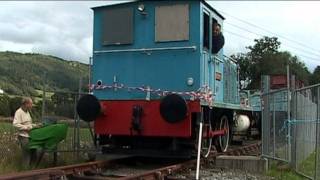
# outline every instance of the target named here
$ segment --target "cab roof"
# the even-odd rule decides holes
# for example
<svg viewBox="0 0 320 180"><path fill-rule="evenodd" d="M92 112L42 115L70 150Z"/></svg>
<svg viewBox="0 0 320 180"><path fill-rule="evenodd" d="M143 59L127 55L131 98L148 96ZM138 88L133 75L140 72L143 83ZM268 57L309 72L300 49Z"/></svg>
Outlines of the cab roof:
<svg viewBox="0 0 320 180"><path fill-rule="evenodd" d="M114 4L99 6L90 8L94 10L106 7L116 6L126 4L131 4L137 2L143 2L147 0L133 0L126 2L122 2ZM198 0L201 2L207 7L215 13L221 18L223 19L221 20L225 20L225 18L216 10L209 4L204 0Z"/></svg>

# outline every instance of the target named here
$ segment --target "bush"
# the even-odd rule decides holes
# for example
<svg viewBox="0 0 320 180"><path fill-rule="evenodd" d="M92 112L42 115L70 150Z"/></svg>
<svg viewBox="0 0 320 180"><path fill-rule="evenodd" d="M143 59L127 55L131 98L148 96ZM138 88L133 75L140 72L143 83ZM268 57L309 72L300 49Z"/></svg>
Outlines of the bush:
<svg viewBox="0 0 320 180"><path fill-rule="evenodd" d="M67 117L72 119L73 117L74 119L74 105L72 104L58 104L55 109L55 114L59 116Z"/></svg>
<svg viewBox="0 0 320 180"><path fill-rule="evenodd" d="M24 92L20 89L11 84L7 84L7 85L3 87L3 89L6 93L11 94L18 95L22 95L23 93Z"/></svg>
<svg viewBox="0 0 320 180"><path fill-rule="evenodd" d="M15 112L21 105L22 98L20 97L12 97L14 98L10 98L10 104L9 102L10 111L10 115L13 116L14 116Z"/></svg>
<svg viewBox="0 0 320 180"><path fill-rule="evenodd" d="M0 115L3 116L7 117L10 116L10 98L6 95L0 95Z"/></svg>
<svg viewBox="0 0 320 180"><path fill-rule="evenodd" d="M41 118L42 112L42 100L40 100L35 103L34 104L34 105L31 111L31 115L34 121L35 120L39 120Z"/></svg>

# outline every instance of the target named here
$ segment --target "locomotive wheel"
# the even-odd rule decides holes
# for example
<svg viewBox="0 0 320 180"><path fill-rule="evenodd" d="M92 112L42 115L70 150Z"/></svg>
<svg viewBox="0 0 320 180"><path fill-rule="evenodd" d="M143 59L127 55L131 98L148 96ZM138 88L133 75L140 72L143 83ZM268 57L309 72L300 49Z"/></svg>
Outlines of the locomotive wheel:
<svg viewBox="0 0 320 180"><path fill-rule="evenodd" d="M230 136L229 121L228 116L224 115L222 117L221 115L220 121L216 124L216 128L219 130L223 129L227 129L227 133L225 134L214 138L214 144L218 152L226 152L229 144Z"/></svg>
<svg viewBox="0 0 320 180"><path fill-rule="evenodd" d="M209 155L211 150L212 144L212 138L208 138L209 133L212 129L210 118L210 116L208 122L205 120L204 119L202 133L201 150L201 156L207 158ZM198 144L199 126L197 128L196 134L197 132L197 138L196 143L195 145L197 150ZM203 117L200 118L204 118L203 116L204 116L202 112L201 116Z"/></svg>
<svg viewBox="0 0 320 180"><path fill-rule="evenodd" d="M212 138L207 137L203 137L202 140L201 151L201 155L206 158L209 156L211 150L212 144ZM208 136L210 131L212 130L212 126L210 125L210 121L209 124L204 124L203 131L203 135L207 135Z"/></svg>

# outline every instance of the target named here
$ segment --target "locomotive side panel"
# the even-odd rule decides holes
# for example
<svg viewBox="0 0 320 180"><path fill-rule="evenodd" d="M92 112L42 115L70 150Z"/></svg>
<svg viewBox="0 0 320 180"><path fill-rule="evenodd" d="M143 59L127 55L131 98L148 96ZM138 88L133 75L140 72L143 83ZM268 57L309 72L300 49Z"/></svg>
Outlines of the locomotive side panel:
<svg viewBox="0 0 320 180"><path fill-rule="evenodd" d="M114 100L141 100L146 99L146 93L136 89L141 88L148 88L163 91L173 91L186 92L199 90L200 84L200 71L199 58L200 54L199 45L200 41L199 32L199 2L195 1L176 2L166 1L161 2L143 1L125 4L125 6L108 6L95 9L94 14L94 44L93 67L93 82L98 82L99 80L104 84L111 85L115 84L122 85L126 87L136 87L135 91L128 91L128 88L124 88L99 90L93 92L99 99ZM121 11L129 9L133 24L131 29L129 28L128 33L133 33L132 42L121 44L121 42L107 45L103 44L104 29L105 25L103 24L106 12L117 9ZM161 17L156 17L161 15L162 11L160 11L161 7L165 8L172 7L172 13L176 9L188 14L188 19L177 18L177 23L184 21L180 24L184 25L188 22L188 38L179 40L175 36L163 37L157 31L165 31L157 26L160 22ZM142 14L137 9L140 4L144 5L146 14ZM158 99L161 97L156 94L151 94L151 99ZM187 84L188 78L193 80L192 86ZM114 16L121 21L122 16ZM159 38L164 38L165 40L159 40ZM172 38L171 42L168 38Z"/></svg>

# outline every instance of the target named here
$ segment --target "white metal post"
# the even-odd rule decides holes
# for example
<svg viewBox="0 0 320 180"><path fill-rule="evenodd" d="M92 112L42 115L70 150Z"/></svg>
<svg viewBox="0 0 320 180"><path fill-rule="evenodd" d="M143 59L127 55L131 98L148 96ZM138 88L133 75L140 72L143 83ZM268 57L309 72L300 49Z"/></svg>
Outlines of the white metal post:
<svg viewBox="0 0 320 180"><path fill-rule="evenodd" d="M202 140L202 136L203 120L203 111L201 111L201 115L199 127L198 143L197 161L196 174L196 180L199 180L200 163L200 157Z"/></svg>

